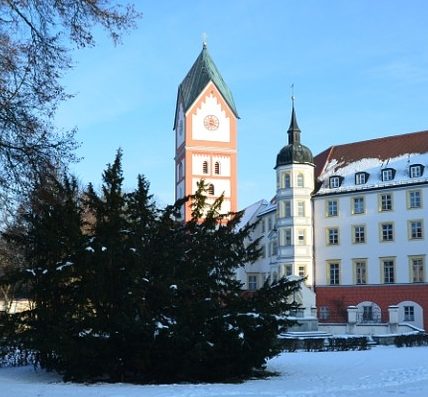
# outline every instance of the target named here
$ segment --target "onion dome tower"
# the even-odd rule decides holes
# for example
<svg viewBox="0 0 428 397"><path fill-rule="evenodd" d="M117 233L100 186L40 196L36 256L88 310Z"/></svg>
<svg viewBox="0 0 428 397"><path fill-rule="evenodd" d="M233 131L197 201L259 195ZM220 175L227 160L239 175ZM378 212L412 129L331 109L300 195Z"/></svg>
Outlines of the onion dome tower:
<svg viewBox="0 0 428 397"><path fill-rule="evenodd" d="M283 274L292 274L300 276L307 276L306 284L311 287L314 281L313 260L313 222L311 196L314 189L314 162L311 150L307 147L301 144L301 131L298 126L294 104L294 97L292 97L292 109L290 125L288 131L288 144L281 149L277 156L275 169L277 178L276 200L277 206L277 221L276 225L278 237L278 261L283 269L280 269Z"/></svg>

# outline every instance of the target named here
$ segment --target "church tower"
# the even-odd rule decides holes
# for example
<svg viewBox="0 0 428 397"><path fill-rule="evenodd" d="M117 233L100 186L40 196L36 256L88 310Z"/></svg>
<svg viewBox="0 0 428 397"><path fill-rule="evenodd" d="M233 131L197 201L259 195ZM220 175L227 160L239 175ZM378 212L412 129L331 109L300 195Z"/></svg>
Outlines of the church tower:
<svg viewBox="0 0 428 397"><path fill-rule="evenodd" d="M314 281L313 258L313 221L311 199L311 195L314 189L314 163L313 156L309 148L301 144L300 139L301 132L298 126L294 106L294 96L290 125L288 131L288 143L278 154L275 168L277 180L276 200L277 204L277 221L276 225L278 237L278 259L284 274L293 274L299 276L307 276L306 284L311 287Z"/></svg>
<svg viewBox="0 0 428 397"><path fill-rule="evenodd" d="M224 194L224 200L220 212L237 211L237 122L238 116L232 94L209 54L206 43L203 43L202 51L178 88L174 125L176 143L175 148L175 198L179 199L195 192L199 181L203 179L208 186L208 203L212 203L217 198ZM189 204L182 209L182 217L186 222L191 216Z"/></svg>

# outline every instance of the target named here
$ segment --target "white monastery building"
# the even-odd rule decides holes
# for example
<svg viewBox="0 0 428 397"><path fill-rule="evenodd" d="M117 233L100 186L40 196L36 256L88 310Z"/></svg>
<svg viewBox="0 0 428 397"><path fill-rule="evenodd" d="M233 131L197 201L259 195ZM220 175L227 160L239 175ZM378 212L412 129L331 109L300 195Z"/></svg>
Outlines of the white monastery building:
<svg viewBox="0 0 428 397"><path fill-rule="evenodd" d="M372 324L388 322L388 308L396 308L399 322L428 330L428 279L427 268L428 242L428 131L393 136L330 147L316 156L302 142L293 101L290 125L287 132L287 143L279 152L273 165L276 173L276 196L272 199L258 201L244 210L242 223L258 222L253 238L261 237L262 257L255 263L246 265L236 274L247 290L257 290L268 278L273 281L280 277L306 277L299 299L302 304L301 317L317 316L320 324L347 323L347 307L354 307L358 323ZM205 43L202 52L179 87L174 128L176 136L176 199L195 192L197 180L203 179L210 184L209 196L213 200L225 192L224 212L237 210L236 144L238 116L232 95L211 58ZM183 219L189 219L188 208L183 208Z"/></svg>

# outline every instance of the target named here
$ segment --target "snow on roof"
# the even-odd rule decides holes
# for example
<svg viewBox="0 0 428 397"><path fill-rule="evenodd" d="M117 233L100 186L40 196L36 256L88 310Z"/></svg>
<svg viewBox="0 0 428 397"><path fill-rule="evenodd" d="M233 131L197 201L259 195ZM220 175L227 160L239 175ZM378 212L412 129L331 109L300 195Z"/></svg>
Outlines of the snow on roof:
<svg viewBox="0 0 428 397"><path fill-rule="evenodd" d="M272 212L276 210L276 202L275 200L271 200L273 201L269 202L267 206L261 211L256 215L258 216L262 216L268 213Z"/></svg>
<svg viewBox="0 0 428 397"><path fill-rule="evenodd" d="M243 210L244 212L242 218L237 226L238 230L242 228L250 222L258 215L261 208L263 208L269 204L266 200L262 199L254 203L247 207Z"/></svg>
<svg viewBox="0 0 428 397"><path fill-rule="evenodd" d="M327 164L334 159L343 165L350 164L365 158L376 158L384 161L404 155L408 153L428 153L428 131L416 132L379 138L339 145L329 147L313 158L316 165L315 172L317 177L324 173Z"/></svg>
<svg viewBox="0 0 428 397"><path fill-rule="evenodd" d="M395 157L384 159L377 157L368 157L349 162L345 160L339 161L334 157L325 163L324 170L318 178L322 185L316 194L325 194L335 192L372 189L372 188L389 187L412 183L424 183L428 182L428 153L404 153ZM415 178L410 176L410 165L424 165L423 174L419 177ZM364 184L355 185L355 173L364 172L369 173L367 182ZM382 180L382 170L390 168L395 169L395 174L393 180L385 181ZM343 178L339 188L329 188L329 178L332 176L339 176Z"/></svg>

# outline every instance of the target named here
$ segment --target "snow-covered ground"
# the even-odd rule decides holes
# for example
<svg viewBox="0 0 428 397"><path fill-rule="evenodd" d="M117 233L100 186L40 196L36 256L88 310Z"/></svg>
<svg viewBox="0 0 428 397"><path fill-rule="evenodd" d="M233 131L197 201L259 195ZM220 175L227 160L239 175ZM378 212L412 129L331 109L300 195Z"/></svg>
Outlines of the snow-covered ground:
<svg viewBox="0 0 428 397"><path fill-rule="evenodd" d="M283 354L270 361L268 370L280 372L279 376L261 380L253 380L240 384L191 384L142 386L122 384L111 384L81 385L60 382L57 376L40 371L36 372L31 367L17 368L0 368L0 397L171 397L316 397L353 397L370 396L383 397L399 396L428 397L428 347L401 348L389 347L375 347L368 351L311 353L301 352Z"/></svg>

